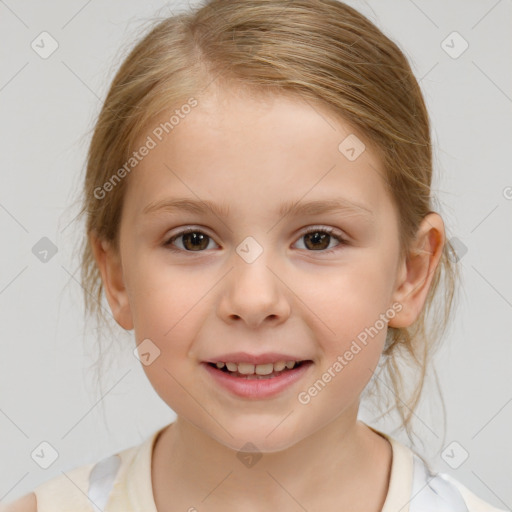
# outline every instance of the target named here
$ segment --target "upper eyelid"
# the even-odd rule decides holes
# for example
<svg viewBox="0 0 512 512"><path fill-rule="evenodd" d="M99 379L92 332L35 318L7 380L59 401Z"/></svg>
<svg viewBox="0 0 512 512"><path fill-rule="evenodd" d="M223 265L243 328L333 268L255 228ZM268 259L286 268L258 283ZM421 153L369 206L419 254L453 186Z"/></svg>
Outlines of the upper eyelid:
<svg viewBox="0 0 512 512"><path fill-rule="evenodd" d="M298 232L301 234L309 232L314 230L323 231L328 231L339 234L341 236L345 233L338 228L333 227L326 225L318 225L313 225L303 228ZM173 236L177 236L189 232L201 232L207 235L210 229L200 226L191 225L187 227L184 227L175 233ZM208 235L212 238L214 236Z"/></svg>

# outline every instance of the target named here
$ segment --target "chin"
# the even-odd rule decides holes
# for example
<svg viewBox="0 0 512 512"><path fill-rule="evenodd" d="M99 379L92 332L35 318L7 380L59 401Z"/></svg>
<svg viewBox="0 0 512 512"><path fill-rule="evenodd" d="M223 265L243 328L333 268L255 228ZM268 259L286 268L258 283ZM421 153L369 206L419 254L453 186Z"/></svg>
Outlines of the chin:
<svg viewBox="0 0 512 512"><path fill-rule="evenodd" d="M282 417L277 421L273 417L271 421L254 421L254 417L248 417L247 419L238 421L236 425L232 424L227 428L229 434L222 429L216 429L216 432L206 431L204 432L221 444L237 452L242 451L253 451L263 453L270 453L282 451L294 445L308 435L304 432L301 436L297 427L290 422L285 426L286 419L281 425ZM252 444L255 448L251 448Z"/></svg>

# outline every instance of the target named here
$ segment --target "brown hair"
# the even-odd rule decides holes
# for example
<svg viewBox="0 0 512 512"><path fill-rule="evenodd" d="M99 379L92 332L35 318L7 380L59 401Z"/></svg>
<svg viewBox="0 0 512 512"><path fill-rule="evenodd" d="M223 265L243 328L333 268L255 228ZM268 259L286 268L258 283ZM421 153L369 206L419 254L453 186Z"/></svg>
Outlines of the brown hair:
<svg viewBox="0 0 512 512"><path fill-rule="evenodd" d="M105 197L98 199L95 194L129 158L137 140L152 119L173 106L178 106L194 95L200 94L213 80L255 92L296 95L321 104L354 127L379 154L385 170L385 178L399 215L401 253L404 257L421 221L433 208L431 192L432 158L429 118L419 85L402 51L370 21L351 7L335 0L213 0L195 10L155 21L156 25L134 46L116 74L99 115L89 148L81 214L86 216L86 231L111 242L118 248L118 235L126 178L119 181ZM457 273L452 245L446 242L421 315L410 328L389 328L386 348L381 361L381 377L373 382L387 380L394 409L400 414L402 424L410 436L410 422L421 395L430 358L447 325L453 302ZM87 236L83 241L81 267L86 313L105 320L101 304L103 291L101 278ZM405 386L404 374L413 364L416 381Z"/></svg>

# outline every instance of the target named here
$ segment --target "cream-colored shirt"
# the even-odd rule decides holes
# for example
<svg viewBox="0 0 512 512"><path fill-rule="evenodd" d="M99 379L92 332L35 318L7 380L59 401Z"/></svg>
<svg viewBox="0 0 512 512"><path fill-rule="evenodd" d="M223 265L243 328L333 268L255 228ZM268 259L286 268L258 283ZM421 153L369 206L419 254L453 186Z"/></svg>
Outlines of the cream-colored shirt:
<svg viewBox="0 0 512 512"><path fill-rule="evenodd" d="M38 506L38 512L89 512L101 510L105 512L157 512L152 492L151 463L154 443L164 427L155 432L142 443L105 458L96 463L92 463L75 468L34 488ZM480 499L460 483L447 475L441 474L433 475L422 461L408 448L385 434L378 432L391 442L392 449L392 461L389 486L382 512L499 512L499 510ZM198 503L196 508L200 511L201 507ZM192 511L195 505L191 504Z"/></svg>

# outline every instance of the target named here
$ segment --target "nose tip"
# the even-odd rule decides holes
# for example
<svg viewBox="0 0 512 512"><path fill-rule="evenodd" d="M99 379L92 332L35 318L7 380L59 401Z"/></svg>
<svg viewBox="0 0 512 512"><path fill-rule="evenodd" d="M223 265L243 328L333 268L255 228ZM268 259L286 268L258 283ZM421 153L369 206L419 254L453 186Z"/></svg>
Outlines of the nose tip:
<svg viewBox="0 0 512 512"><path fill-rule="evenodd" d="M264 322L276 323L287 318L290 312L290 306L283 290L282 282L270 268L266 259L260 256L252 263L247 263L243 258L239 259L232 274L227 279L219 307L219 315L223 317L225 321L243 321L252 329L259 327Z"/></svg>

